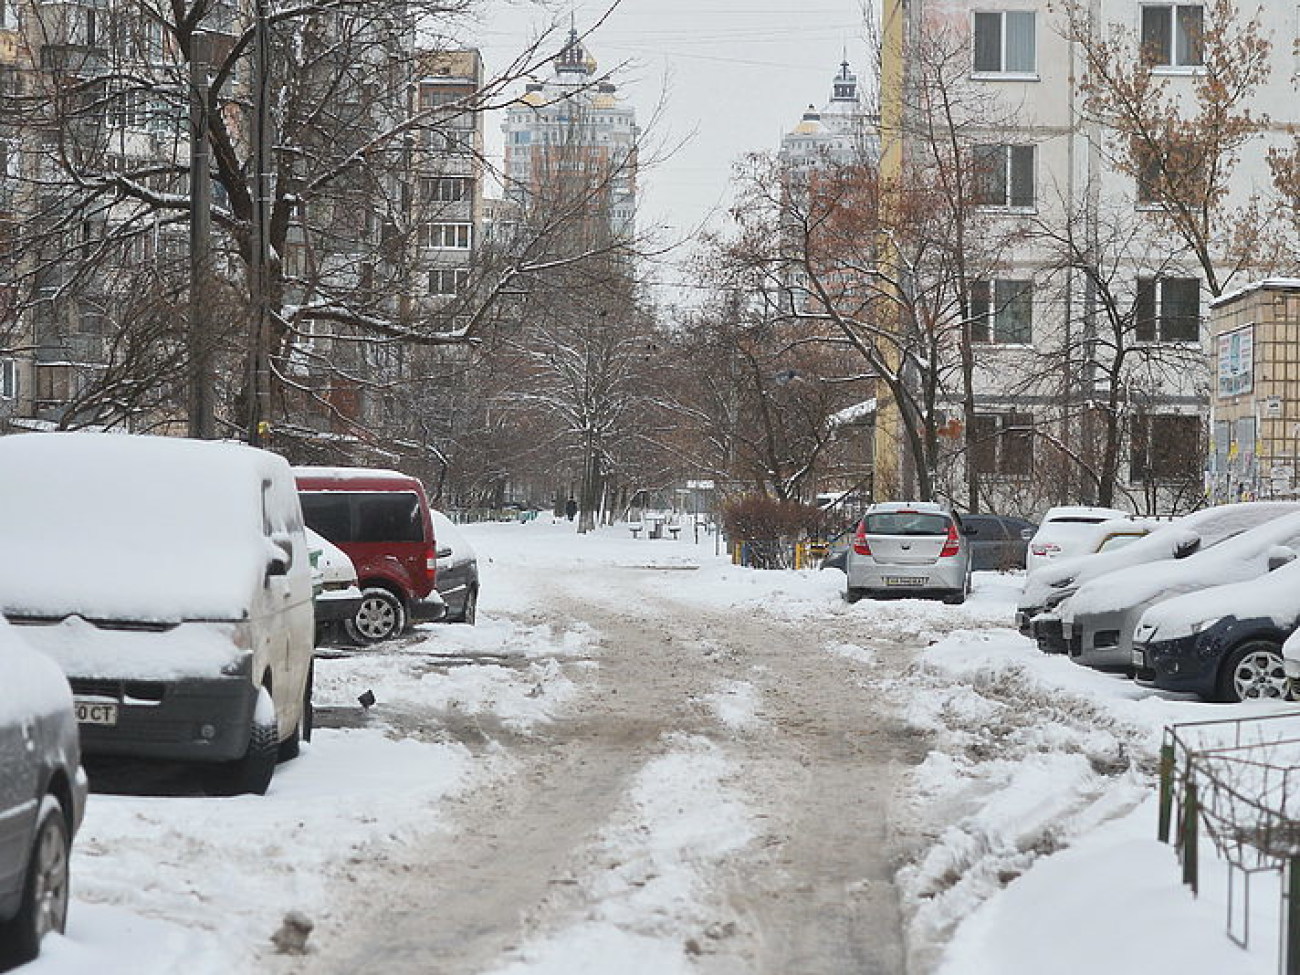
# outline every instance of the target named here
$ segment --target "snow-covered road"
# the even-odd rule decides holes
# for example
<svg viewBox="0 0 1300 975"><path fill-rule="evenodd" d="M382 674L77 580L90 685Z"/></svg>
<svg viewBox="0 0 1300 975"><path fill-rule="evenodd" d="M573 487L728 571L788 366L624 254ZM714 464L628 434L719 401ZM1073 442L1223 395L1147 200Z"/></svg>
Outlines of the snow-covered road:
<svg viewBox="0 0 1300 975"><path fill-rule="evenodd" d="M74 900L68 936L47 940L45 955L23 973L446 973L454 975L813 973L1129 973L1176 970L1189 975L1276 971L1269 877L1251 894L1265 912L1248 953L1226 940L1221 876L1210 868L1199 901L1180 888L1172 851L1154 842L1153 771L1160 730L1167 722L1242 713L1239 709L1176 701L1042 655L1009 628L1018 579L985 574L965 607L910 601L845 604L839 572L766 573L730 567L711 541L636 540L617 527L586 538L546 521L467 527L482 562L484 588L479 626L427 626L396 646L319 661L316 694L323 727L299 759L281 767L267 797L93 795L74 855ZM300 911L315 922L307 956L277 955L270 939L287 911ZM368 689L378 702L367 712L355 700Z"/></svg>

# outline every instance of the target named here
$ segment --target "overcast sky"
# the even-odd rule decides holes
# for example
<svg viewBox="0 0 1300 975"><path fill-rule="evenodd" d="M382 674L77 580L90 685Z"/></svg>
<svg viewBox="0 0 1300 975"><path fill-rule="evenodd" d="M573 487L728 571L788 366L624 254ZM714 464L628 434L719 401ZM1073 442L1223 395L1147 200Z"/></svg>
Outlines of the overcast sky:
<svg viewBox="0 0 1300 975"><path fill-rule="evenodd" d="M614 80L635 108L652 146L665 147L687 141L671 157L643 170L639 222L642 228L666 224L676 236L685 236L727 204L733 162L747 151L776 149L810 103L821 107L830 96L832 80L845 53L861 79L867 70L859 0L624 0L586 43L602 71L627 63ZM566 33L572 8L580 32L589 29L609 5L588 0L548 9L526 0L490 0L489 14L476 42L483 52L489 76L502 70L520 49L557 17ZM500 152L500 120L488 120L489 151ZM661 100L664 106L659 121L651 122Z"/></svg>

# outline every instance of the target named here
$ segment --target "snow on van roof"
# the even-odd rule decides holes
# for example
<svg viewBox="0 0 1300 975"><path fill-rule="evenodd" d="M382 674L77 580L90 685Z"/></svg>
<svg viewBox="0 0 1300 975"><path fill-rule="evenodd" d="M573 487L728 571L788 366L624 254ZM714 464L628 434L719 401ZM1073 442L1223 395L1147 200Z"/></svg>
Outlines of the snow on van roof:
<svg viewBox="0 0 1300 975"><path fill-rule="evenodd" d="M408 482L415 479L410 475L390 469L377 469L354 467L308 466L298 466L293 468L293 473L296 478L306 478L343 481L363 479L380 481L389 480Z"/></svg>
<svg viewBox="0 0 1300 975"><path fill-rule="evenodd" d="M269 555L263 531L262 483L275 478L288 481L288 463L278 456L237 443L192 441L179 438L91 433L33 433L0 437L0 609L13 615L61 616L74 613L96 619L173 622L185 619L233 619L246 613L250 594L261 583Z"/></svg>

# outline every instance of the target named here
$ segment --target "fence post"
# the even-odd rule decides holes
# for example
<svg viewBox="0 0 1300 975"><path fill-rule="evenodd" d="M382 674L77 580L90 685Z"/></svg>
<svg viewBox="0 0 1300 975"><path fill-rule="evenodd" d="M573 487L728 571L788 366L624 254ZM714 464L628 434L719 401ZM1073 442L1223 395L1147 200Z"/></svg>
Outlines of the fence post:
<svg viewBox="0 0 1300 975"><path fill-rule="evenodd" d="M1287 860L1286 909L1284 921L1284 975L1300 975L1300 857L1292 856Z"/></svg>
<svg viewBox="0 0 1300 975"><path fill-rule="evenodd" d="M1175 749L1172 743L1166 743L1161 746L1159 766L1159 798L1158 839L1165 844L1169 842L1171 824L1175 761Z"/></svg>
<svg viewBox="0 0 1300 975"><path fill-rule="evenodd" d="M1183 882L1191 888L1194 894L1198 894L1198 829L1199 811L1196 782L1189 770L1185 788L1182 813L1183 817L1181 833L1183 877Z"/></svg>

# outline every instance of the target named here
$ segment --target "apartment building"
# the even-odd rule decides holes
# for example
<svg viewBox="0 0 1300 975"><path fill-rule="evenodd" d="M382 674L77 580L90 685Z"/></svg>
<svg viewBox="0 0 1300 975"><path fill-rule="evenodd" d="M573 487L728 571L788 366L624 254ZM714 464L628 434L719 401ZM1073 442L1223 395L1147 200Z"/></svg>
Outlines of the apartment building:
<svg viewBox="0 0 1300 975"><path fill-rule="evenodd" d="M1214 23L1211 4L1109 0L1073 6L1018 0L886 0L882 76L882 171L887 179L904 179L922 162L924 88L943 85L949 105L958 106L953 128L972 164L968 233L973 244L964 304L975 349L976 448L953 451L951 470L976 464L989 506L1034 511L1054 502L1095 500L1106 429L1113 420L1119 433L1116 503L1142 510L1168 511L1200 502L1209 453L1208 304L1219 292L1248 281L1252 271L1217 250L1232 233L1225 225L1198 256L1174 226L1160 180L1200 177L1194 149L1177 141L1179 130L1139 146L1116 128L1091 97L1089 54L1104 56L1117 71L1154 86L1172 116L1191 117L1202 82L1215 67L1206 56L1220 31L1239 30L1255 9L1243 10L1227 25ZM1269 189L1268 149L1286 145L1285 127L1296 120L1293 8L1265 0L1259 32L1270 42L1269 71L1242 107L1272 120L1242 145L1218 206L1229 215ZM960 404L953 399L947 429L963 444ZM896 441L896 418L883 417L880 447ZM947 75L934 67L946 55Z"/></svg>

